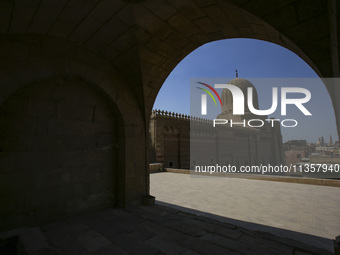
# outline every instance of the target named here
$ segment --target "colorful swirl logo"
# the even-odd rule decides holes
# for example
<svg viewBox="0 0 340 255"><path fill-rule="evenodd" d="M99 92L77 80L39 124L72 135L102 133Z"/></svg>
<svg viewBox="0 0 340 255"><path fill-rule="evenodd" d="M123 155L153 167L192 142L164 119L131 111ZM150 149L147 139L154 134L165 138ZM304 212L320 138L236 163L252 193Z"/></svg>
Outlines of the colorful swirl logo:
<svg viewBox="0 0 340 255"><path fill-rule="evenodd" d="M205 83L200 82L196 82L198 83L205 86L211 90L217 97L219 101L221 106L222 106L222 102L220 97L216 90L211 86ZM206 92L213 100L215 104L216 105L217 105L216 101L214 97L210 91L204 88L198 87L197 88Z"/></svg>

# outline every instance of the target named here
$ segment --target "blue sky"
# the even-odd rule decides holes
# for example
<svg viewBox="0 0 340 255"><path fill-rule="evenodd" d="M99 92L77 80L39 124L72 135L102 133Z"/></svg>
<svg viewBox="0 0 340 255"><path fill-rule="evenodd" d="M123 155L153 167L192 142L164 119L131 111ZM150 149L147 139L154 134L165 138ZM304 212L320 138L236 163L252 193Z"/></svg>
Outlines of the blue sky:
<svg viewBox="0 0 340 255"><path fill-rule="evenodd" d="M291 116L287 116L284 118L295 117L299 122L298 127L292 128L281 128L284 141L295 139L305 139L309 142L316 142L319 136L324 136L326 142L331 134L334 140L338 140L336 129L334 113L331 103L329 95L325 87L319 79L317 74L299 57L294 53L278 45L263 41L251 39L227 39L206 44L198 48L181 61L171 73L164 83L158 95L153 108L171 111L186 114L190 114L190 79L195 78L202 78L202 80L209 78L226 78L227 81L235 77L235 69L237 69L240 78L244 78L252 81L258 92L260 104L260 109L267 109L271 104L271 97L268 97L268 93L271 93L271 88L257 84L259 80L251 78L313 78L310 83L305 81L294 86L307 88L311 91L312 99L306 105L313 115L308 117L301 116L297 110L290 109ZM279 87L286 84L276 84L275 87ZM279 117L274 114L269 117ZM280 79L277 81L284 81ZM287 114L289 110L287 107Z"/></svg>

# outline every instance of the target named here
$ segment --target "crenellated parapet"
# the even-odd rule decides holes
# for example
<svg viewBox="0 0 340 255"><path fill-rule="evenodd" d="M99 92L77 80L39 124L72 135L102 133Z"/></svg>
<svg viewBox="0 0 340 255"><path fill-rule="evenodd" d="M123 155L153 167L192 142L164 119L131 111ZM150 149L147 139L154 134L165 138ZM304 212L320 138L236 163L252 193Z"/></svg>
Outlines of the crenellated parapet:
<svg viewBox="0 0 340 255"><path fill-rule="evenodd" d="M190 120L190 115L181 114L169 111L167 111L155 109L156 110L152 110L151 118L152 117L162 117L174 119L179 119Z"/></svg>
<svg viewBox="0 0 340 255"><path fill-rule="evenodd" d="M169 111L159 110L160 109L156 109L152 110L151 118L160 117L171 119L186 120L195 121L205 123L212 123L212 120L206 119L188 115L177 113Z"/></svg>

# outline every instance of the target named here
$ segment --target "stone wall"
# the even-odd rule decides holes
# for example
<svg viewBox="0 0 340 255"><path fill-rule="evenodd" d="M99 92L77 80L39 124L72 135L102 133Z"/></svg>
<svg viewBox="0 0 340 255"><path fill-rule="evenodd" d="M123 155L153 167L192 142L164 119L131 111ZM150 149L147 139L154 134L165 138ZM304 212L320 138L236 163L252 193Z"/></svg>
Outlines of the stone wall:
<svg viewBox="0 0 340 255"><path fill-rule="evenodd" d="M0 108L0 124L1 158L0 199L1 203L0 212L1 218L0 229L24 223L32 223L39 221L81 212L85 210L116 205L118 200L118 152L119 142L118 121L108 102L82 81L78 79L69 80L61 79L54 79L35 83L22 88L9 97Z"/></svg>
<svg viewBox="0 0 340 255"><path fill-rule="evenodd" d="M150 162L162 162L164 167L185 168L190 168L190 116L164 111L152 111L150 122L150 139L151 143L149 148Z"/></svg>
<svg viewBox="0 0 340 255"><path fill-rule="evenodd" d="M137 97L130 90L128 84L106 59L73 42L47 38L36 35L17 35L2 38L1 48L0 87L1 128L0 153L0 183L8 182L14 185L1 186L0 204L7 204L1 208L3 216L21 214L20 219L28 224L33 219L58 218L65 214L73 214L104 206L140 204L148 193L148 173L146 153L145 122ZM83 203L85 194L95 194L101 180L92 178L89 185L82 184L85 190L73 196L75 200L73 210L71 205L57 212L61 206L56 202L54 208L48 200L61 196L61 200L67 197L74 192L74 185L69 192L65 190L58 192L51 198L47 195L43 198L43 191L56 190L54 182L48 184L47 177L43 177L39 181L44 188L40 189L31 196L33 202L26 202L26 190L32 188L37 164L40 168L55 171L55 182L63 176L57 185L64 186L73 179L71 170L56 170L64 166L72 168L75 164L84 164L77 178L88 180L89 176L107 174L108 165L114 165L114 174L118 177L109 185L113 190L108 204L106 191L100 203L93 196ZM111 135L114 152L110 160L96 150L110 139ZM45 203L50 205L50 211L54 209L56 213L43 212L43 217L30 216L34 210L44 210ZM16 216L3 222L1 226L20 225ZM103 132L98 138L98 146L93 141L97 126L103 126ZM56 137L61 137L62 145L59 144L59 140L46 136L46 140L41 132L47 130ZM39 137L32 145L39 147L39 152L31 146L32 133ZM69 151L76 143L82 153ZM14 136L10 132L17 132L18 142L11 142ZM42 202L37 203L34 195L39 195ZM26 171L17 170L22 165L26 165ZM113 134L104 134L109 128ZM29 203L30 210L26 209L25 203ZM32 204L41 205L34 209ZM69 99L62 99L69 94ZM100 170L95 166L102 165ZM88 150L87 146L95 146ZM26 179L29 187L25 188L26 183ZM110 121L104 125L103 121ZM22 152L23 148L28 151ZM19 196L20 191L23 196Z"/></svg>
<svg viewBox="0 0 340 255"><path fill-rule="evenodd" d="M212 121L205 119L159 110L154 110L151 115L150 128L150 142L149 153L151 162L156 162L163 163L164 167L187 169L192 168L196 165L207 165L217 163L225 165L231 164L236 166L249 165L270 164L275 165L284 163L284 157L282 147L282 139L280 127L276 125L273 128L268 124L261 128L247 128L236 126L232 127L224 126L219 126L212 128Z"/></svg>

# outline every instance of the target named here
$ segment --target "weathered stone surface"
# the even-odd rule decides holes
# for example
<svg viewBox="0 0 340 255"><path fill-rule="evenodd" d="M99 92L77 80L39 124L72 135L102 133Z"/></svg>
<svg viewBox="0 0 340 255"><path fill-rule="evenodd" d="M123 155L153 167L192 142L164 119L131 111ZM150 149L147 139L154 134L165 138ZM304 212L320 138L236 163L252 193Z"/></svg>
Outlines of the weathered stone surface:
<svg viewBox="0 0 340 255"><path fill-rule="evenodd" d="M104 247L112 243L108 240L108 239L101 235L97 232L92 230L84 232L83 232L77 235L77 239L83 247L84 247L90 252L91 252Z"/></svg>
<svg viewBox="0 0 340 255"><path fill-rule="evenodd" d="M96 250L97 251L92 252L92 254L97 255L118 254L116 255L129 255L129 253L123 249L118 246L114 244L110 244L110 245L105 246Z"/></svg>
<svg viewBox="0 0 340 255"><path fill-rule="evenodd" d="M41 226L40 228L22 229L5 233L0 233L0 238L4 238L9 235L18 235L25 238L24 248L37 251L51 249L57 254L156 254L231 254L235 255L262 254L287 254L296 255L318 254L331 255L327 251L300 243L292 239L286 238L283 244L280 237L261 232L257 232L242 228L242 236L238 237L240 229L236 226L227 228L230 233L225 235L226 226L216 224L216 220L179 211L175 209L159 206L139 206L125 209L109 209L81 215ZM192 233L184 233L183 228L190 226ZM163 217L163 222L156 222L151 219ZM179 224L175 224L173 220L179 217ZM215 230L213 232L207 232L203 229ZM201 233L204 235L195 235L194 229L197 233Z"/></svg>
<svg viewBox="0 0 340 255"><path fill-rule="evenodd" d="M20 93L13 95L1 112L0 117L7 127L6 132L2 133L2 147L6 150L12 150L15 160L10 170L11 175L0 179L12 184L1 186L5 190L0 194L4 198L15 192L17 197L23 197L23 204L16 203L16 207L29 215L34 215L35 220L52 218L70 211L76 211L101 204L105 206L113 202L103 192L111 193L112 183L115 174L107 174L114 171L114 160L113 145L116 141L115 126L115 119L111 116L111 112L98 96L93 95L88 88L83 91L81 82L77 81L67 83L61 86L53 81L35 84L32 88L26 88ZM15 177L19 180L24 176L21 172L24 167L28 175L31 171L30 177L18 183ZM104 123L111 128L112 133L101 133ZM14 143L10 137L21 137L24 133L28 134ZM8 119L8 113L16 114L20 113L22 117L18 115L14 118ZM95 106L98 102L99 106L97 110L97 117L95 117ZM87 105L90 96L94 105ZM87 98L86 102L82 101L83 94ZM18 99L22 108L18 108L17 101ZM24 97L28 100L19 100ZM41 99L45 95L47 99ZM39 92L36 97L35 91Z"/></svg>

